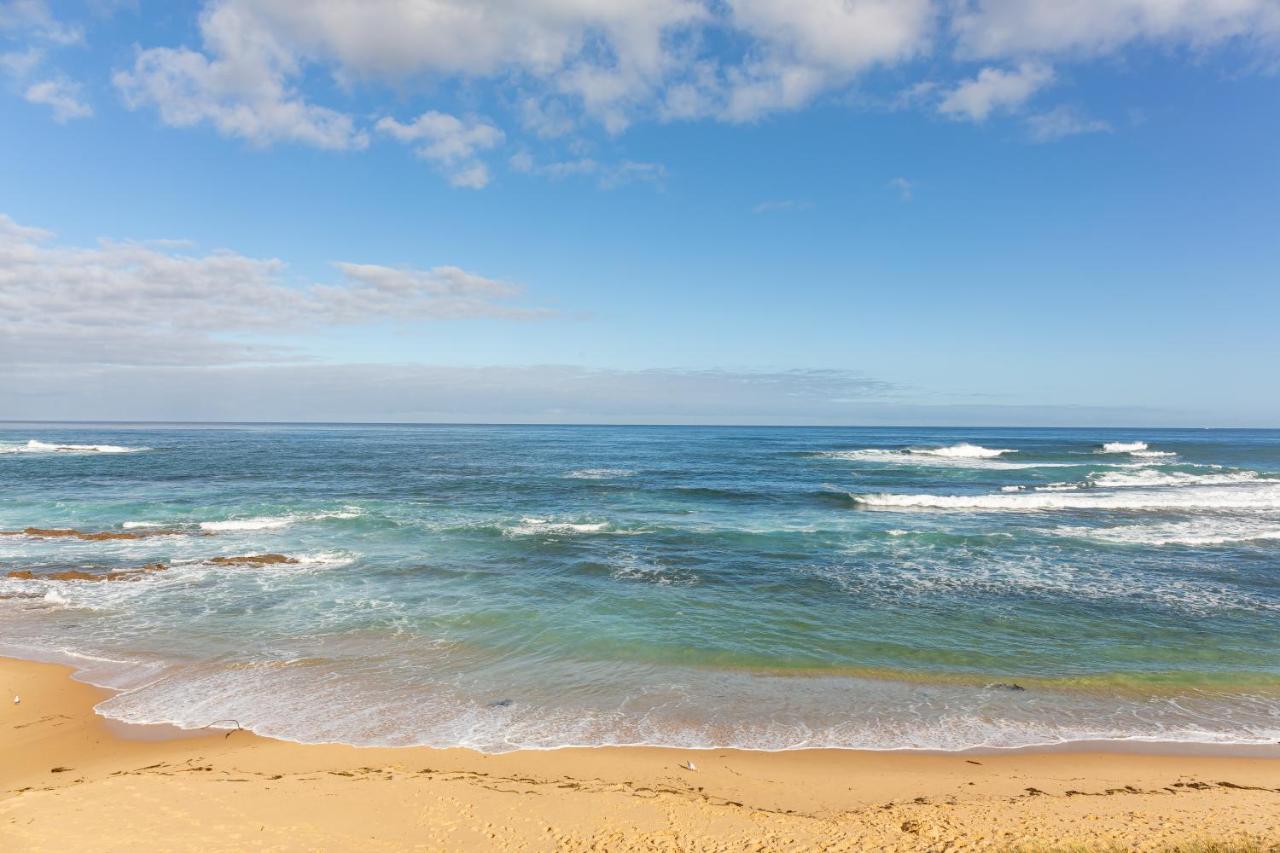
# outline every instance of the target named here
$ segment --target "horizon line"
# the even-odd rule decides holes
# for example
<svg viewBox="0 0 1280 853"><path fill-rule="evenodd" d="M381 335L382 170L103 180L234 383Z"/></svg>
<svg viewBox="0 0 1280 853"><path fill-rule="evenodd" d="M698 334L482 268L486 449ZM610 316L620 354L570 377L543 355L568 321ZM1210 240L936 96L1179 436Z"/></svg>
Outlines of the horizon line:
<svg viewBox="0 0 1280 853"><path fill-rule="evenodd" d="M0 424L31 425L210 426L302 426L407 427L597 427L626 428L711 428L810 429L871 429L1014 430L1105 430L1124 431L1147 430L1182 431L1280 431L1280 426L1163 426L1141 425L1114 426L1068 425L1037 426L998 424L964 425L893 424L682 423L572 422L484 421L352 421L317 420L289 421L218 420L36 419L0 419Z"/></svg>

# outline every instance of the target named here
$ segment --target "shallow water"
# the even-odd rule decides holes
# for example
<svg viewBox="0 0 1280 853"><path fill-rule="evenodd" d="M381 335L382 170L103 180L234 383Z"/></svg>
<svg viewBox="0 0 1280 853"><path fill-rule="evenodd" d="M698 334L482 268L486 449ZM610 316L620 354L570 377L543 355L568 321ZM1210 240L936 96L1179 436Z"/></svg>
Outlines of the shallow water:
<svg viewBox="0 0 1280 853"><path fill-rule="evenodd" d="M1280 739L1280 431L981 430L447 426L146 428L5 424L0 431L0 530L33 527L166 534L110 541L0 536L0 565L37 579L0 579L0 650L74 662L89 680L124 690L100 709L120 720L197 726L228 717L265 734L307 741L509 748L614 743L757 747L965 748L1121 738L1259 744ZM158 562L170 568L110 583L40 578L67 568L103 573ZM275 566L214 565L210 557L281 553L298 562Z"/></svg>

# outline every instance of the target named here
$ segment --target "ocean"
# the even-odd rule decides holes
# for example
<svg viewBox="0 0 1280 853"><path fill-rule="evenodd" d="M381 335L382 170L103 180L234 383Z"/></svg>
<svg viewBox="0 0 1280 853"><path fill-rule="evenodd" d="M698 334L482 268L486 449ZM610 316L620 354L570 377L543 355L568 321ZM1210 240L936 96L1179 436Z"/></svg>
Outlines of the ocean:
<svg viewBox="0 0 1280 853"><path fill-rule="evenodd" d="M228 719L267 736L310 742L507 749L616 744L757 748L957 749L1107 740L1250 744L1280 741L1280 431L1206 430L264 425L151 426L0 424L0 654L72 663L84 680L118 690L98 711L121 721L199 727Z"/></svg>

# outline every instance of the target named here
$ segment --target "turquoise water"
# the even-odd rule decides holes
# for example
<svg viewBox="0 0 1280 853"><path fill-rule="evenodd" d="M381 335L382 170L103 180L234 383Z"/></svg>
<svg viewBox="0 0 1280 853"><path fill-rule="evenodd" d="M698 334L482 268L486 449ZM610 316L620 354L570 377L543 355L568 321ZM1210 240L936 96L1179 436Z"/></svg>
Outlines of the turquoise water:
<svg viewBox="0 0 1280 853"><path fill-rule="evenodd" d="M0 652L73 662L88 680L122 690L99 710L121 720L199 726L230 718L265 734L305 741L509 748L616 743L756 747L964 748L1101 738L1271 744L1280 738L1280 431L1186 431L422 426L82 427L0 424L0 529L61 528L139 535L104 541L22 534L0 536L0 573L31 572L32 578L0 578ZM104 582L53 579L60 571L119 572L157 562L168 568ZM265 566L214 564L210 558L280 553L296 562Z"/></svg>

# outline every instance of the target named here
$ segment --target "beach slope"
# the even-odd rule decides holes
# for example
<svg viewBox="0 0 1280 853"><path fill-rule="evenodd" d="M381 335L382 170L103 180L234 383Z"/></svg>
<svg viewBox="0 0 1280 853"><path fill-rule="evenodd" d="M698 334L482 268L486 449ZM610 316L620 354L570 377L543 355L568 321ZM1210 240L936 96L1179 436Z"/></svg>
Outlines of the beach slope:
<svg viewBox="0 0 1280 853"><path fill-rule="evenodd" d="M1247 845L1245 849L1280 850L1280 759L1260 757L1078 751L948 755L817 750L773 753L626 748L579 749L487 755L466 750L380 749L282 743L237 730L167 738L164 731L124 732L91 711L105 693L71 679L65 667L0 659L0 850L50 850L581 850L654 850L1039 849L1076 845L1132 850L1164 850L1211 840Z"/></svg>

